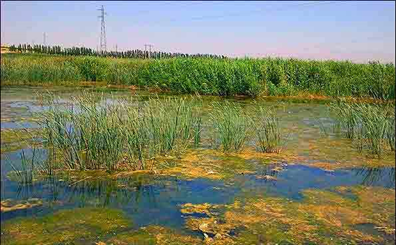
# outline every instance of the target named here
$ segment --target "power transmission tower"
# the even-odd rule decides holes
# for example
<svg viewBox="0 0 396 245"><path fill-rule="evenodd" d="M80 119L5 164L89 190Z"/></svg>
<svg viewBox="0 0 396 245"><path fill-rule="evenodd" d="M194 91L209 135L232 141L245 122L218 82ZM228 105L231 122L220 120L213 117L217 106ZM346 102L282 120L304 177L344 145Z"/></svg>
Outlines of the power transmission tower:
<svg viewBox="0 0 396 245"><path fill-rule="evenodd" d="M151 54L151 48L154 46L150 44L145 44L145 53L147 53L147 47L149 47L148 59L149 58L150 60Z"/></svg>
<svg viewBox="0 0 396 245"><path fill-rule="evenodd" d="M43 45L46 46L46 34L44 31L43 36Z"/></svg>
<svg viewBox="0 0 396 245"><path fill-rule="evenodd" d="M100 44L100 50L101 52L106 51L106 39L105 22L105 17L103 16L107 15L104 10L104 6L102 5L101 9L97 9L102 12L100 16L98 16L101 20L101 27Z"/></svg>

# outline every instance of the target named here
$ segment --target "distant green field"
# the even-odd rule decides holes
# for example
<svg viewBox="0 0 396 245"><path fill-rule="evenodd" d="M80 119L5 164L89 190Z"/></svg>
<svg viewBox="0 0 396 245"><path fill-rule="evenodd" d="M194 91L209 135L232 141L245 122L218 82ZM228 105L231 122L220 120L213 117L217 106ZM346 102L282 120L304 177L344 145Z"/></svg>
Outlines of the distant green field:
<svg viewBox="0 0 396 245"><path fill-rule="evenodd" d="M272 58L258 59L223 59L201 58L174 58L153 60L143 59L123 59L81 56L67 56L28 54L3 54L1 61L1 85L19 85L23 84L36 85L88 81L119 85L133 85L145 88L153 88L180 93L194 93L225 96L244 95L255 97L262 95L285 96L308 94L336 97L344 96L365 97L380 99L395 99L395 64L382 64L378 62L371 62L367 64L357 64L347 61L320 61Z"/></svg>

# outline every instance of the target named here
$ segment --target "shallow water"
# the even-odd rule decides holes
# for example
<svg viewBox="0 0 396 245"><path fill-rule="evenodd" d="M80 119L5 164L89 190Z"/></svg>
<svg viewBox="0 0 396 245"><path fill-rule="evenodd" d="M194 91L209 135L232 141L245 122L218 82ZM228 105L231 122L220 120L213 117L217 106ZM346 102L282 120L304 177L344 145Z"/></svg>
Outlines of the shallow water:
<svg viewBox="0 0 396 245"><path fill-rule="evenodd" d="M343 144L337 145L340 140L335 134L324 136L320 128L327 127L330 133L333 120L329 118L325 104L308 103L294 103L262 100L257 103L277 108L282 125L288 137L285 147L292 150L297 156L304 157L301 162L297 159L283 162L281 170L270 161L264 164L258 160L247 160L255 169L254 173L238 174L226 180L216 180L204 178L184 179L180 177L141 175L114 180L104 179L92 179L80 181L68 181L60 179L49 179L27 186L22 186L8 179L6 174L12 169L10 163L17 166L20 161L20 150L1 154L1 200L27 200L31 198L39 198L45 204L30 208L4 212L0 215L2 223L20 217L38 217L48 215L60 210L88 207L108 207L122 210L133 223L133 229L151 225L165 226L203 238L202 233L189 231L185 226L185 218L180 211L180 205L188 203L230 204L236 197L247 196L262 196L281 197L296 201L303 200L302 192L307 189L330 190L340 186L376 186L389 189L390 193L395 189L395 178L394 155L390 155L381 160L390 163L385 167L378 168L366 166L346 165L348 167L331 170L308 165L325 160L329 164L339 162L354 162L356 154ZM38 128L38 124L31 120L36 112L42 110L34 98L35 92L42 93L46 90L39 88L10 88L1 89L1 129ZM73 90L57 88L51 90L57 92L66 100L80 89ZM117 97L131 97L131 92L123 90L116 90L111 93ZM361 224L356 227L369 233L374 233L372 225ZM144 92L132 95L144 100L149 95ZM252 100L234 100L248 107ZM328 149L320 151L322 145L329 145ZM275 178L260 178L263 176L271 176ZM45 151L41 156L45 159ZM319 146L319 150L312 146Z"/></svg>

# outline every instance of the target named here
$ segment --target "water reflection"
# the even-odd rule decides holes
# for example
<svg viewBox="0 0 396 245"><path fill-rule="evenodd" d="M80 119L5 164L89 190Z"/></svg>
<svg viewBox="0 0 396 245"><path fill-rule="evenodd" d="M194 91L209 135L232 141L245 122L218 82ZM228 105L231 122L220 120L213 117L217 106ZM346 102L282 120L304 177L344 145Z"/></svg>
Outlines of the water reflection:
<svg viewBox="0 0 396 245"><path fill-rule="evenodd" d="M364 168L354 169L354 170L357 176L361 176L363 178L361 183L362 185L371 186L379 184L377 183L385 182L385 187L391 188L395 188L395 168L391 167L375 168L366 167L368 168Z"/></svg>

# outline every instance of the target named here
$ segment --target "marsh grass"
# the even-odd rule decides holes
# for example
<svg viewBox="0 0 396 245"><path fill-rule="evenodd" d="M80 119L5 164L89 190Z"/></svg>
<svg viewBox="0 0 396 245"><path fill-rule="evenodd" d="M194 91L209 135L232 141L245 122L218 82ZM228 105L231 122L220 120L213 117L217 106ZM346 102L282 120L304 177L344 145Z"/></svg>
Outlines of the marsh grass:
<svg viewBox="0 0 396 245"><path fill-rule="evenodd" d="M367 148L373 155L376 155L380 158L386 148L387 149L394 150L394 139L395 135L394 128L394 105L390 103L384 105L378 104L348 103L340 100L330 106L335 114L337 120L337 124L344 130L346 137L352 139L355 143L359 151L362 151Z"/></svg>
<svg viewBox="0 0 396 245"><path fill-rule="evenodd" d="M249 129L252 123L250 117L244 113L241 107L235 103L229 102L225 102L223 103L213 103L213 110L210 114L210 118L213 128L215 132L213 136L218 147L220 147L224 152L235 151L240 151L243 147L248 138L249 134Z"/></svg>
<svg viewBox="0 0 396 245"><path fill-rule="evenodd" d="M200 116L196 121L193 127L194 137L194 146L197 147L200 145L201 138L202 126L202 119Z"/></svg>
<svg viewBox="0 0 396 245"><path fill-rule="evenodd" d="M194 108L195 102L186 98L161 100L151 98L147 101L138 101L131 99L109 99L93 94L83 94L85 95L73 98L74 103L68 104L61 104L59 100L51 96L47 96L46 105L50 108L41 114L42 119L41 124L44 130L44 144L50 151L50 158L60 160L66 168L83 170L90 169L99 169L114 170L127 168L138 169L148 169L147 163L158 155L175 154L180 153L193 144L199 144L199 138L201 119ZM52 171L53 165L48 165L48 171Z"/></svg>
<svg viewBox="0 0 396 245"><path fill-rule="evenodd" d="M256 142L257 147L260 152L269 153L279 153L281 150L281 132L280 127L279 120L271 110L266 110L262 107L259 107L257 111L257 117L255 121L254 126L255 133L257 137L257 144Z"/></svg>
<svg viewBox="0 0 396 245"><path fill-rule="evenodd" d="M281 96L287 96L300 94L321 95L336 97L352 96L357 97L370 97L378 99L395 99L395 67L393 63L383 64L376 62L370 62L366 64L358 64L347 61L320 61L272 58L256 59L247 58L241 59L187 58L178 58L154 60L144 59L119 59L100 57L82 57L24 54L3 54L1 61L1 83L14 85L19 84L76 84L81 81L106 83L117 85L132 85L144 88L153 88L185 94L201 94L225 96L242 95L253 97L262 95Z"/></svg>

